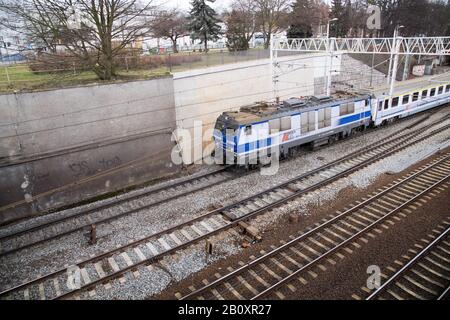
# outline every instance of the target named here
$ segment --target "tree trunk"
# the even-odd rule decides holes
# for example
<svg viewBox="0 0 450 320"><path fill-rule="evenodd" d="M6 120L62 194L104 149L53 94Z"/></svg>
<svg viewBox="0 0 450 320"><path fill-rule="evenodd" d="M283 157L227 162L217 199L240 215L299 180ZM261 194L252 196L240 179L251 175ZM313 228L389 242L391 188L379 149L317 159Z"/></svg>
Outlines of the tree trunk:
<svg viewBox="0 0 450 320"><path fill-rule="evenodd" d="M112 80L115 75L112 48L112 39L106 36L102 41L102 46L101 55L99 61L99 67L96 73L101 80L105 80L107 81Z"/></svg>
<svg viewBox="0 0 450 320"><path fill-rule="evenodd" d="M93 70L96 74L100 80L105 80L107 81L112 80L115 75L115 70L112 55L105 54L103 53L98 60L98 62L93 66Z"/></svg>
<svg viewBox="0 0 450 320"><path fill-rule="evenodd" d="M207 33L205 31L204 38L204 43L205 53L209 52L208 51L207 37Z"/></svg>
<svg viewBox="0 0 450 320"><path fill-rule="evenodd" d="M174 53L178 53L177 43L177 39L175 38L176 39L171 39L173 44L173 51Z"/></svg>
<svg viewBox="0 0 450 320"><path fill-rule="evenodd" d="M271 39L271 35L269 32L267 35L266 41L264 45L265 50L266 49L269 49L270 47Z"/></svg>

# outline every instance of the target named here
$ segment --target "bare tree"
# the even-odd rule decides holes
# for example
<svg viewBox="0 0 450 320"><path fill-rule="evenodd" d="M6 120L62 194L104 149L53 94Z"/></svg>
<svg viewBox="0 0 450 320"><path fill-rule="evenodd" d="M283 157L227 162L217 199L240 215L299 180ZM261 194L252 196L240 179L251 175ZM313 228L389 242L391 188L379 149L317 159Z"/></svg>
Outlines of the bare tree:
<svg viewBox="0 0 450 320"><path fill-rule="evenodd" d="M288 21L287 17L291 2L290 0L255 0L255 6L256 10L259 20L259 24L261 25L261 29L265 37L265 48L269 48L271 39L273 34L277 32L282 28L287 27Z"/></svg>
<svg viewBox="0 0 450 320"><path fill-rule="evenodd" d="M35 45L44 46L51 53L55 54L58 48L78 59L92 69L101 80L111 80L116 74L114 59L123 53L123 50L149 33L151 25L148 20L152 15L151 11L154 7L151 0L143 2L136 0L18 0L14 1L0 0L0 10L5 12L11 20L21 21L21 26L16 29L25 34Z"/></svg>
<svg viewBox="0 0 450 320"><path fill-rule="evenodd" d="M255 33L256 27L256 17L254 0L234 0L231 6L232 11L226 15L225 19L227 28L227 45L230 51L245 50L249 49L249 43Z"/></svg>
<svg viewBox="0 0 450 320"><path fill-rule="evenodd" d="M177 41L180 38L189 34L187 27L188 21L176 8L159 16L153 21L152 26L152 33L155 37L160 38L169 38L172 42L173 50L174 54L178 52Z"/></svg>

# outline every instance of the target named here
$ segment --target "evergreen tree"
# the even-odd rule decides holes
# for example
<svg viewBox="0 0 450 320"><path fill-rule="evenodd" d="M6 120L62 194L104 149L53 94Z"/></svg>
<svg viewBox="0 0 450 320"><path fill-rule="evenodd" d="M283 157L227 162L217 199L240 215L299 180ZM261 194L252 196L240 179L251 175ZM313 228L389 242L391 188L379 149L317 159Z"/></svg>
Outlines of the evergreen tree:
<svg viewBox="0 0 450 320"><path fill-rule="evenodd" d="M342 0L332 0L331 3L331 18L336 18L339 20L332 24L332 25L330 29L333 34L333 36L338 37L345 37L348 30L346 30L347 20L346 14L347 8L348 7L344 5Z"/></svg>
<svg viewBox="0 0 450 320"><path fill-rule="evenodd" d="M227 39L227 46L230 51L240 51L249 49L249 43L254 33L254 24L252 18L248 12L241 11L233 9L231 13L227 15L226 23L227 29L226 35Z"/></svg>
<svg viewBox="0 0 450 320"><path fill-rule="evenodd" d="M205 52L208 50L207 41L210 40L214 41L218 39L218 35L220 34L221 28L218 24L220 21L217 17L215 10L208 5L207 2L215 3L215 0L193 0L191 3L192 8L191 9L189 19L189 29L191 32L191 38L194 40L199 39L204 44Z"/></svg>
<svg viewBox="0 0 450 320"><path fill-rule="evenodd" d="M312 30L314 10L318 9L314 6L313 0L297 0L292 6L292 11L290 15L290 26L287 32L287 38L308 38L313 35Z"/></svg>
<svg viewBox="0 0 450 320"><path fill-rule="evenodd" d="M287 31L287 38L291 39L300 38L309 38L313 36L312 29L310 26L304 25L291 25Z"/></svg>

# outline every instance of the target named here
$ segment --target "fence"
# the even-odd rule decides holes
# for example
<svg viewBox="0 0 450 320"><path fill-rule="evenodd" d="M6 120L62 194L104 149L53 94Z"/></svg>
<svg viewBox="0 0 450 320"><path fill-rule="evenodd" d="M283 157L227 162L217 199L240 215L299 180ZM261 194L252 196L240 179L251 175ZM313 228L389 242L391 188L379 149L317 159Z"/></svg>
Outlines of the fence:
<svg viewBox="0 0 450 320"><path fill-rule="evenodd" d="M117 80L127 80L146 79L171 73L226 64L262 59L268 59L270 55L270 50L261 48L255 48L245 51L230 52L226 49L212 49L206 53L195 51L154 55L128 55L117 57ZM37 60L28 60L0 65L0 92L19 90L45 89L64 86L85 84L98 81L97 76L87 68L75 63L69 63L62 58L59 64L53 56L51 64Z"/></svg>

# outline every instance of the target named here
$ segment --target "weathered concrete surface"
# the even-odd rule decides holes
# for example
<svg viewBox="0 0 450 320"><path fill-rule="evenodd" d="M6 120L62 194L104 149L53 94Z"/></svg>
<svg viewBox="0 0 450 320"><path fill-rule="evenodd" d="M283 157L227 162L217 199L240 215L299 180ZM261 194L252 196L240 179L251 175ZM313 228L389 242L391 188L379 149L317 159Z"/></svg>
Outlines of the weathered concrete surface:
<svg viewBox="0 0 450 320"><path fill-rule="evenodd" d="M241 107L259 101L273 101L275 97L273 86L270 59L238 63L184 72L174 74L175 97L177 128L181 129L178 135L184 163L188 164L201 160L207 153L206 147L211 144L213 127L218 116L225 111L237 111ZM332 57L323 53L280 57L278 60L279 64L275 68L275 73L279 75L277 85L277 94L280 99L302 96L325 94L325 81L330 68L333 81L332 91L368 88L370 83L371 68L348 55L337 54ZM385 81L385 75L374 69L372 84L376 85Z"/></svg>
<svg viewBox="0 0 450 320"><path fill-rule="evenodd" d="M174 74L175 100L177 120L177 128L184 130L185 135L189 134L192 138L180 137L184 164L189 164L202 158L201 150L211 143L212 136L211 132L218 116L225 111L236 111L241 107L259 101L272 101L275 97L272 85L272 78L270 60L266 59L256 61L239 63L184 72ZM283 71L283 75L279 77L277 87L280 99L314 94L314 79L317 74L323 74L326 59L321 55L302 55L300 61L298 56L279 57L280 67ZM193 135L196 130L201 134Z"/></svg>
<svg viewBox="0 0 450 320"><path fill-rule="evenodd" d="M90 86L32 93L0 95L0 224L9 221L59 206L66 205L176 172L179 168L172 163L170 154L175 144L170 139L175 126L175 110L172 78L97 86ZM14 208L8 205L13 203L19 204ZM26 200L35 200L27 205Z"/></svg>

